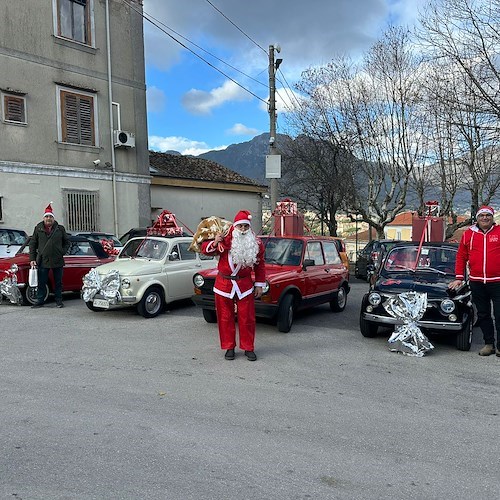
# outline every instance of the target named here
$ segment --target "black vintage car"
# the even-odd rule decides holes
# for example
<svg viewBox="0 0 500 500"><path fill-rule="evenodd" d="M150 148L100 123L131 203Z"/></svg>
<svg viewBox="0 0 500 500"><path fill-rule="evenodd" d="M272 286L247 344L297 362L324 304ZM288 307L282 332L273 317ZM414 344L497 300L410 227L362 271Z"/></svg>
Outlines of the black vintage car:
<svg viewBox="0 0 500 500"><path fill-rule="evenodd" d="M403 323L388 313L384 306L392 296L405 292L423 292L427 294L427 309L417 324L425 332L456 335L456 345L459 350L468 351L471 345L473 322L473 311L469 288L466 284L456 292L450 291L447 286L454 278L455 263L458 246L452 243L424 243L419 252L419 244L414 242L406 242L397 244L385 254L368 292L363 298L360 315L360 329L363 337L375 337L380 327L392 327Z"/></svg>

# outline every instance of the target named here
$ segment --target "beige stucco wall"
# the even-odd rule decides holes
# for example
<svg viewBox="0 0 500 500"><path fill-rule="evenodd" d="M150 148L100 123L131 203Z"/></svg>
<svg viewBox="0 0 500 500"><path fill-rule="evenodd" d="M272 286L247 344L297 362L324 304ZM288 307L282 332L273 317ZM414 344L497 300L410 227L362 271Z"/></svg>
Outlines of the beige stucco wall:
<svg viewBox="0 0 500 500"><path fill-rule="evenodd" d="M0 192L3 208L3 225L23 229L30 233L36 223L42 220L43 212L48 203L52 201L56 219L63 225L67 225L63 194L66 189L99 192L99 230L114 233L113 183L111 172L83 171L77 169L45 166L44 176L39 174L39 166L22 165L0 161ZM145 208L141 201L145 197L144 190L149 194L149 177L117 174L116 188L119 236L129 229L140 225L139 214L149 219L149 205Z"/></svg>

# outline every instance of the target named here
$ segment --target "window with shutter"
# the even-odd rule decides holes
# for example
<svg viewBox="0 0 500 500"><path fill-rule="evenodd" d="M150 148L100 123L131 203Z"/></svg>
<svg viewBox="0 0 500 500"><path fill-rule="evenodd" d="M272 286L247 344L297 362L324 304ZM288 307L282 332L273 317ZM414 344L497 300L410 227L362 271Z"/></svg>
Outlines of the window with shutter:
<svg viewBox="0 0 500 500"><path fill-rule="evenodd" d="M91 46L90 14L91 10L90 5L91 0L57 0L57 28L59 36L86 44Z"/></svg>
<svg viewBox="0 0 500 500"><path fill-rule="evenodd" d="M93 146L95 145L94 110L94 97L90 95L80 94L73 92L61 90L60 94L61 110L62 138L62 142Z"/></svg>
<svg viewBox="0 0 500 500"><path fill-rule="evenodd" d="M20 123L25 124L26 122L25 105L25 98L23 97L5 94L3 96L3 106L4 120L8 122Z"/></svg>

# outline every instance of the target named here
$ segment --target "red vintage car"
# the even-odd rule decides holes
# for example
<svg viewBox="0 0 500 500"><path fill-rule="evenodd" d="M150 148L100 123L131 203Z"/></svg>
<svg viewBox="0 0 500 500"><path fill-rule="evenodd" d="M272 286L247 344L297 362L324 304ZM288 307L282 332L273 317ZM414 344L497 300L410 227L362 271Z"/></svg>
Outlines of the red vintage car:
<svg viewBox="0 0 500 500"><path fill-rule="evenodd" d="M294 316L297 311L328 302L333 313L345 310L349 289L349 272L340 258L335 239L331 237L315 236L298 236L276 237L270 236L261 238L265 246L266 285L262 298L255 301L256 317L275 319L279 331L288 332L291 328ZM204 320L211 323L217 321L213 288L218 269L200 271L193 279L195 287L192 299L203 311Z"/></svg>
<svg viewBox="0 0 500 500"><path fill-rule="evenodd" d="M69 236L70 246L64 257L65 265L63 276L63 292L80 292L82 285L82 279L91 269L103 264L114 261L115 255L111 256L106 253L100 243L94 242L83 237ZM13 265L17 265L17 283L22 295L23 304L34 304L37 300L36 296L37 292L36 288L30 287L28 283L28 277L30 265L29 256L29 239L18 251L14 257L0 259L0 281L7 275L6 271L10 270ZM49 280L45 294L45 301L54 288L52 273L49 273Z"/></svg>

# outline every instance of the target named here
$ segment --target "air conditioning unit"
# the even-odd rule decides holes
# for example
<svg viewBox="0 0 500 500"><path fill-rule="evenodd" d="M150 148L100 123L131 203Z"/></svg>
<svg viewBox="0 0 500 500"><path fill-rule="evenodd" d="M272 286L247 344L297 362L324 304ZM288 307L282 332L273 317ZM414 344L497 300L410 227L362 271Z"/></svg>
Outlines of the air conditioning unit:
<svg viewBox="0 0 500 500"><path fill-rule="evenodd" d="M130 132L119 130L114 130L114 144L115 148L118 147L128 147L130 148L135 147L135 135Z"/></svg>

